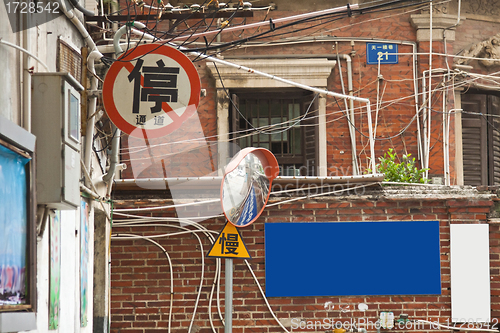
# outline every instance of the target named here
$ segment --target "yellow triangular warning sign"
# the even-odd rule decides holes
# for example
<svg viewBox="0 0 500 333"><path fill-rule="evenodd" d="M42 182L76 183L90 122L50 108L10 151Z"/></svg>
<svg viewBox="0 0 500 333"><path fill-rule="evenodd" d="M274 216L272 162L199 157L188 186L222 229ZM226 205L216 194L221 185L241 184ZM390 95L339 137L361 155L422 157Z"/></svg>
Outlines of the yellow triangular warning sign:
<svg viewBox="0 0 500 333"><path fill-rule="evenodd" d="M228 222L227 222L209 251L207 257L231 258L252 259L248 251L239 231L235 226Z"/></svg>

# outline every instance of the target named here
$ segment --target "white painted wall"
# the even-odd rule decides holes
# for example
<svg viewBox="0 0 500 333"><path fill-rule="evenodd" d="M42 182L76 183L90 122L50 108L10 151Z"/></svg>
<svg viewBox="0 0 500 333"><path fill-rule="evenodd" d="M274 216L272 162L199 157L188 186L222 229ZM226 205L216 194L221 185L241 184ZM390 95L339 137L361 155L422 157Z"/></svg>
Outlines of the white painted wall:
<svg viewBox="0 0 500 333"><path fill-rule="evenodd" d="M0 81L2 88L0 91L0 114L15 123L20 124L21 117L20 114L20 87L19 66L20 52L10 47L0 44ZM20 34L14 34L12 31L7 14L3 9L4 4L1 4L0 17L0 38L5 41L16 44L19 44L20 38Z"/></svg>
<svg viewBox="0 0 500 333"><path fill-rule="evenodd" d="M61 211L61 253L60 318L58 330L49 330L49 259L49 234L48 225L37 243L38 258L37 263L38 267L37 282L37 330L29 331L31 333L63 333L70 332L91 333L93 329L92 321L93 317L93 264L92 260L93 256L93 244L94 240L92 231L94 227L93 208L91 208L89 222L89 250L87 304L88 304L87 313L88 322L86 327L80 327L80 237L81 233L80 226L80 209L73 211Z"/></svg>
<svg viewBox="0 0 500 333"><path fill-rule="evenodd" d="M38 329L28 332L33 333L49 332L54 333L66 333L70 332L91 333L93 329L93 269L94 219L93 200L90 204L89 231L89 249L87 303L87 327L80 327L80 209L61 212L61 295L60 303L61 307L59 329L49 331L49 259L50 237L48 222L42 235L37 239L37 312L36 317ZM37 17L39 25L26 31L13 33L7 15L3 9L3 4L0 5L0 39L15 44L26 49L38 57L48 66L50 71L56 72L57 46L57 38L61 39L78 50L84 45L80 34L70 21L64 16L60 16L46 24L42 16ZM0 114L20 126L24 126L23 121L23 84L22 53L14 48L0 44L0 106ZM34 72L42 72L46 71L35 59L29 59L29 65L34 67Z"/></svg>

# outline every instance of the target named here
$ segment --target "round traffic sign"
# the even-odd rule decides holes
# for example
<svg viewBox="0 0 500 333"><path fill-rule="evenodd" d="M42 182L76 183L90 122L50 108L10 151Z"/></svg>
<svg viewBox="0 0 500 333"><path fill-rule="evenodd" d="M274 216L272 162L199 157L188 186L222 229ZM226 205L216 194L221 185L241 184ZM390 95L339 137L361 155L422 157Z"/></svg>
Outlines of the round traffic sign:
<svg viewBox="0 0 500 333"><path fill-rule="evenodd" d="M171 133L180 127L182 123L196 112L199 103L201 86L198 73L192 62L183 53L172 47L160 44L145 44L136 47L126 52L116 61L112 64L107 73L103 85L103 101L104 107L111 121L122 131L132 136L143 138L157 138Z"/></svg>

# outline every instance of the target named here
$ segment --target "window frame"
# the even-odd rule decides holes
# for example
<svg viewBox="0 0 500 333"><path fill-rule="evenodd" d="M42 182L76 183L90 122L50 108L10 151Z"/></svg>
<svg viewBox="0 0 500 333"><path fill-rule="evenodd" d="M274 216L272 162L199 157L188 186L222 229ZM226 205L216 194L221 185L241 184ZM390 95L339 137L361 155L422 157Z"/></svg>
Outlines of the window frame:
<svg viewBox="0 0 500 333"><path fill-rule="evenodd" d="M251 101L247 105L255 105L260 106L260 101L266 101L268 106L267 118L270 125L272 121L271 104L276 103L280 105L281 114L280 117L282 122L287 111L283 109L292 102L292 104L299 104L299 113L302 118L310 104L312 110L319 110L318 100L313 92L295 88L255 89L249 88L247 89L231 89L230 93L231 97L229 108L229 125L230 139L239 144L238 136L234 133L243 130L249 130L249 126L241 127L241 115L235 109L241 105L245 101ZM297 166L301 176L316 176L318 173L317 169L318 161L318 131L317 126L313 126L313 141L312 154L306 149L312 144L306 140L306 135L311 135L309 131L304 127L300 127L300 146L301 150L300 154L296 154L291 151L290 143L288 143L288 153L283 153L283 135L281 141L282 143L282 152L278 153L272 149L272 141L269 137L269 147L263 147L268 149L274 154L278 161L280 168L280 175L287 175L282 171L285 166ZM250 146L261 147L260 142L260 134L255 134L250 137ZM318 125L317 116L313 115L301 121L303 123L311 123ZM257 119L266 119L265 114L262 118L259 110ZM248 116L252 117L248 110L244 110L245 114L248 120ZM257 144L251 139L257 136ZM308 161L312 161L312 166L309 165ZM314 156L307 160L310 155ZM288 138L286 141L290 142Z"/></svg>
<svg viewBox="0 0 500 333"><path fill-rule="evenodd" d="M256 88L266 90L276 88L290 89L290 85L270 78L249 74L243 74L239 68L228 66L216 67L214 63L208 61L207 66L210 75L214 78L216 103L216 111L214 115L217 120L216 129L218 144L223 146L230 142L229 135L229 110L230 101L229 90L237 89ZM326 58L306 58L302 59L292 58L286 60L269 58L259 59L242 57L237 59L227 58L231 62L273 75L305 85L326 90L328 86L328 81L337 62ZM318 138L317 147L318 145L316 164L314 168L319 177L328 177L327 148L326 112L327 106L325 94L319 94L317 101L318 108L316 133ZM219 150L218 166L222 166L228 163L233 153L231 148Z"/></svg>

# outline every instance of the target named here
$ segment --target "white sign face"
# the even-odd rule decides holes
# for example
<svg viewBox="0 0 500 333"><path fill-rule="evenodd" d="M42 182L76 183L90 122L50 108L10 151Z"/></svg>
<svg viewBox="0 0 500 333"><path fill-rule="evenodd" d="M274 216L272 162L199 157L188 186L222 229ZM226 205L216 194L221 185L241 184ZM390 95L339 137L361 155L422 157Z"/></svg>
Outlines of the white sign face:
<svg viewBox="0 0 500 333"><path fill-rule="evenodd" d="M159 44L145 44L128 51L112 64L106 75L103 86L103 100L105 109L110 119L120 130L134 137L149 138L160 137L171 133L180 127L184 121L195 113L199 103L201 86L199 77L196 69L192 62L181 52L171 47Z"/></svg>

